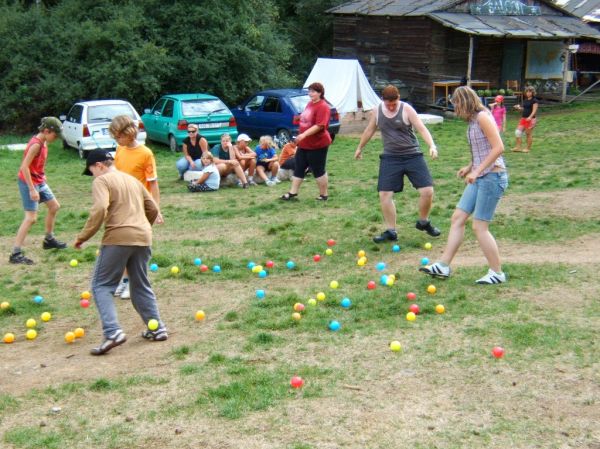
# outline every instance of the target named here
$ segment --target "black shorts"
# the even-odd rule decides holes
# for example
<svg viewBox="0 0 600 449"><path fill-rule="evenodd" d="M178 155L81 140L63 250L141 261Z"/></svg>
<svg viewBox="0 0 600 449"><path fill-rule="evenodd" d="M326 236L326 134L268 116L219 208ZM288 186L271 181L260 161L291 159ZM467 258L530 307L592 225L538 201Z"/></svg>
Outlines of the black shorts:
<svg viewBox="0 0 600 449"><path fill-rule="evenodd" d="M262 166L266 170L270 170L269 165L273 162L267 162L260 160L262 161L257 161L257 166Z"/></svg>
<svg viewBox="0 0 600 449"><path fill-rule="evenodd" d="M281 169L294 170L295 166L295 157L292 157L288 159L280 166Z"/></svg>
<svg viewBox="0 0 600 449"><path fill-rule="evenodd" d="M295 157L294 177L303 179L305 177L306 169L310 167L315 178L319 178L327 173L325 169L328 149L328 147L317 149L307 150L298 147Z"/></svg>
<svg viewBox="0 0 600 449"><path fill-rule="evenodd" d="M415 189L433 186L433 180L430 173L422 153L408 156L397 156L384 154L380 155L380 161L378 185L378 191L388 191L399 192L403 191L404 183L404 175L406 175Z"/></svg>

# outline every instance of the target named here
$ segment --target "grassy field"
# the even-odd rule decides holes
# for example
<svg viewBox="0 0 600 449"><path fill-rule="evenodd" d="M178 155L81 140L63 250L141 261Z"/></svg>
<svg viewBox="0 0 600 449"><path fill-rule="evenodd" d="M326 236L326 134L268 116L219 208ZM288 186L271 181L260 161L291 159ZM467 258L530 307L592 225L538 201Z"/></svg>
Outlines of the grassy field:
<svg viewBox="0 0 600 449"><path fill-rule="evenodd" d="M433 281L417 271L423 257L434 260L443 249L451 215L464 187L454 173L469 160L464 122L449 119L430 128L440 151L440 159L429 164L437 186L432 221L443 230L442 237L433 240L415 229L417 194L411 187L396 196L400 252L392 252L392 245L375 245L370 238L383 229L376 188L379 140L372 140L362 161L353 161L357 138L339 136L329 151L330 202L316 202L317 187L311 178L302 187L298 202L283 203L277 199L290 184L244 190L234 187L207 194L189 194L173 167L177 157L162 146L152 145L157 159L165 225L156 227L153 260L160 268L150 275L170 337L165 343L148 343L139 336L144 327L128 301L116 300L128 342L100 359L89 356L89 349L102 339L95 309L79 307L80 292L88 289L99 237L82 250L42 251L43 213L26 241L26 254L38 263L30 268L6 263L22 213L15 180L22 153L0 150L0 248L0 301L10 301L10 308L0 311L0 336L12 331L18 338L12 345L0 344L0 448L289 448L600 448L600 382L598 348L600 324L600 206L600 105L542 108L532 154L506 153L511 183L491 228L498 241L509 283L497 287L477 286L472 282L488 270L470 229L454 267L454 276L446 281ZM59 143L51 145L47 176L61 205L56 236L71 243L88 215L91 179L80 175L83 166L75 151L63 150ZM421 311L415 322L406 321L408 291L415 292ZM264 280L247 268L249 262L264 264L268 259L276 263ZM86 336L69 345L64 342L64 333L78 327L85 328ZM38 338L27 342L25 320L37 318ZM193 261L198 257L209 267L219 264L222 273L201 273ZM306 304L300 322L292 319L294 303ZM494 345L505 347L506 357L497 360L489 354ZM292 389L288 383L295 374L306 380L302 389ZM396 274L394 286L380 285L381 274ZM26 136L2 136L0 143L25 142ZM357 251L367 253L367 266L357 266ZM327 239L336 239L332 256L325 255ZM314 307L307 302L320 292L327 296ZM327 330L331 319L342 323L339 332ZM394 339L403 345L399 353L388 349ZM339 306L343 297L352 299L350 309ZM198 309L207 313L200 323L193 316ZM39 318L44 310L53 314L45 324ZM510 115L508 130L514 129L518 117ZM435 305L444 304L446 314L435 314ZM425 290L432 282L438 289L434 296ZM510 130L505 137L509 149L514 141ZM45 297L42 305L32 302L36 294ZM263 300L256 298L257 288L267 292ZM365 288L371 279L378 283L375 290ZM175 277L169 270L174 265L182 270ZM296 262L293 271L285 268L288 260ZM68 262L76 257L80 265L72 268ZM385 262L385 270L377 271L376 263ZM330 288L331 280L339 281L339 289Z"/></svg>

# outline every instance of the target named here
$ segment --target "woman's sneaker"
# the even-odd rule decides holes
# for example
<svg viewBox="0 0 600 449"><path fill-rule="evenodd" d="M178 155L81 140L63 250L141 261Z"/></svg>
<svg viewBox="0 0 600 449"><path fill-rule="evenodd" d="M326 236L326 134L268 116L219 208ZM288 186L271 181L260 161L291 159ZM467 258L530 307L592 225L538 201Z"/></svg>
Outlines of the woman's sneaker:
<svg viewBox="0 0 600 449"><path fill-rule="evenodd" d="M121 280L114 293L114 296L116 296L120 297L125 291L125 290L129 291L129 283L128 279L126 280Z"/></svg>
<svg viewBox="0 0 600 449"><path fill-rule="evenodd" d="M90 353L93 355L103 355L109 351L113 348L125 343L127 339L125 333L121 330L117 330L111 337L105 338L101 345L95 348L91 349Z"/></svg>
<svg viewBox="0 0 600 449"><path fill-rule="evenodd" d="M497 273L490 269L489 269L487 274L481 278L475 281L478 284L490 285L494 284L498 284L506 282L506 275L503 273Z"/></svg>
<svg viewBox="0 0 600 449"><path fill-rule="evenodd" d="M447 278L450 276L451 271L450 267L446 265L439 262L434 262L436 263L419 268L419 272L420 271L430 275L434 277Z"/></svg>
<svg viewBox="0 0 600 449"><path fill-rule="evenodd" d="M154 331L147 329L146 330L142 332L141 336L145 339L155 341L164 341L168 339L168 334L166 329L165 328L161 328Z"/></svg>

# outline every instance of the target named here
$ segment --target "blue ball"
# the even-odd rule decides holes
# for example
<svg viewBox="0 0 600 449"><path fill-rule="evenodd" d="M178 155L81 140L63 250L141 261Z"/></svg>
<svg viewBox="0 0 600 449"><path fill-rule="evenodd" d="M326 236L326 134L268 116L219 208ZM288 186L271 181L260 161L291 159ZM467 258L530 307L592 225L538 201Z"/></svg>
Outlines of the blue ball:
<svg viewBox="0 0 600 449"><path fill-rule="evenodd" d="M265 291L261 289L257 290L256 291L256 297L259 299L264 299L265 297Z"/></svg>
<svg viewBox="0 0 600 449"><path fill-rule="evenodd" d="M400 250L400 246L398 245L393 245L392 250L394 252L399 252Z"/></svg>
<svg viewBox="0 0 600 449"><path fill-rule="evenodd" d="M34 297L33 300L36 304L40 304L43 303L43 297L39 295L38 295Z"/></svg>
<svg viewBox="0 0 600 449"><path fill-rule="evenodd" d="M150 269L152 272L156 272L158 269L158 265L155 263L154 263L150 265Z"/></svg>
<svg viewBox="0 0 600 449"><path fill-rule="evenodd" d="M429 259L426 257L425 257L421 259L421 265L428 265L429 263Z"/></svg>
<svg viewBox="0 0 600 449"><path fill-rule="evenodd" d="M247 266L248 269L252 270L256 264L255 263L251 261L251 262L248 263Z"/></svg>
<svg viewBox="0 0 600 449"><path fill-rule="evenodd" d="M337 331L341 328L341 324L337 321L335 320L333 320L329 322L328 327L331 331Z"/></svg>
<svg viewBox="0 0 600 449"><path fill-rule="evenodd" d="M386 266L387 265L383 262L379 262L376 264L376 268L378 271L382 271L385 270Z"/></svg>
<svg viewBox="0 0 600 449"><path fill-rule="evenodd" d="M291 260L286 263L286 267L289 269L293 269L295 267L295 263Z"/></svg>
<svg viewBox="0 0 600 449"><path fill-rule="evenodd" d="M261 270L258 274L258 275L260 278L264 278L267 277L267 271L263 270Z"/></svg>
<svg viewBox="0 0 600 449"><path fill-rule="evenodd" d="M213 272L218 273L222 272L221 271L221 267L218 265L214 265L213 268Z"/></svg>
<svg viewBox="0 0 600 449"><path fill-rule="evenodd" d="M199 258L195 258L194 263L195 266L200 266L202 264L202 260Z"/></svg>
<svg viewBox="0 0 600 449"><path fill-rule="evenodd" d="M341 300L340 305L344 308L349 308L352 304L351 300L348 298L346 297Z"/></svg>
<svg viewBox="0 0 600 449"><path fill-rule="evenodd" d="M380 277L380 281L381 285L387 285L388 275L385 275L385 274Z"/></svg>

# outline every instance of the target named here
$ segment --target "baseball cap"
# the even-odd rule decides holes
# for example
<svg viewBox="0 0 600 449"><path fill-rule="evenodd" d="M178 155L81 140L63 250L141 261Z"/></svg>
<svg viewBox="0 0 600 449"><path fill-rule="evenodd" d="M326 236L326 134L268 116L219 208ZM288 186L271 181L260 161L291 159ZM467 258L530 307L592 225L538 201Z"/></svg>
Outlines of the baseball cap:
<svg viewBox="0 0 600 449"><path fill-rule="evenodd" d="M41 131L45 129L48 129L56 133L58 137L62 137L62 122L56 117L48 116L50 117L44 117L41 119L41 123L37 130Z"/></svg>
<svg viewBox="0 0 600 449"><path fill-rule="evenodd" d="M495 102L502 102L504 101L504 97L501 95L497 95L495 98Z"/></svg>
<svg viewBox="0 0 600 449"><path fill-rule="evenodd" d="M91 176L93 175L89 168L92 165L98 162L103 162L109 160L113 160L113 156L109 150L96 149L91 151L88 155L86 161L86 168L81 175L86 175Z"/></svg>
<svg viewBox="0 0 600 449"><path fill-rule="evenodd" d="M237 142L242 141L250 142L252 140L247 134L243 133L241 134L239 134L237 138Z"/></svg>

